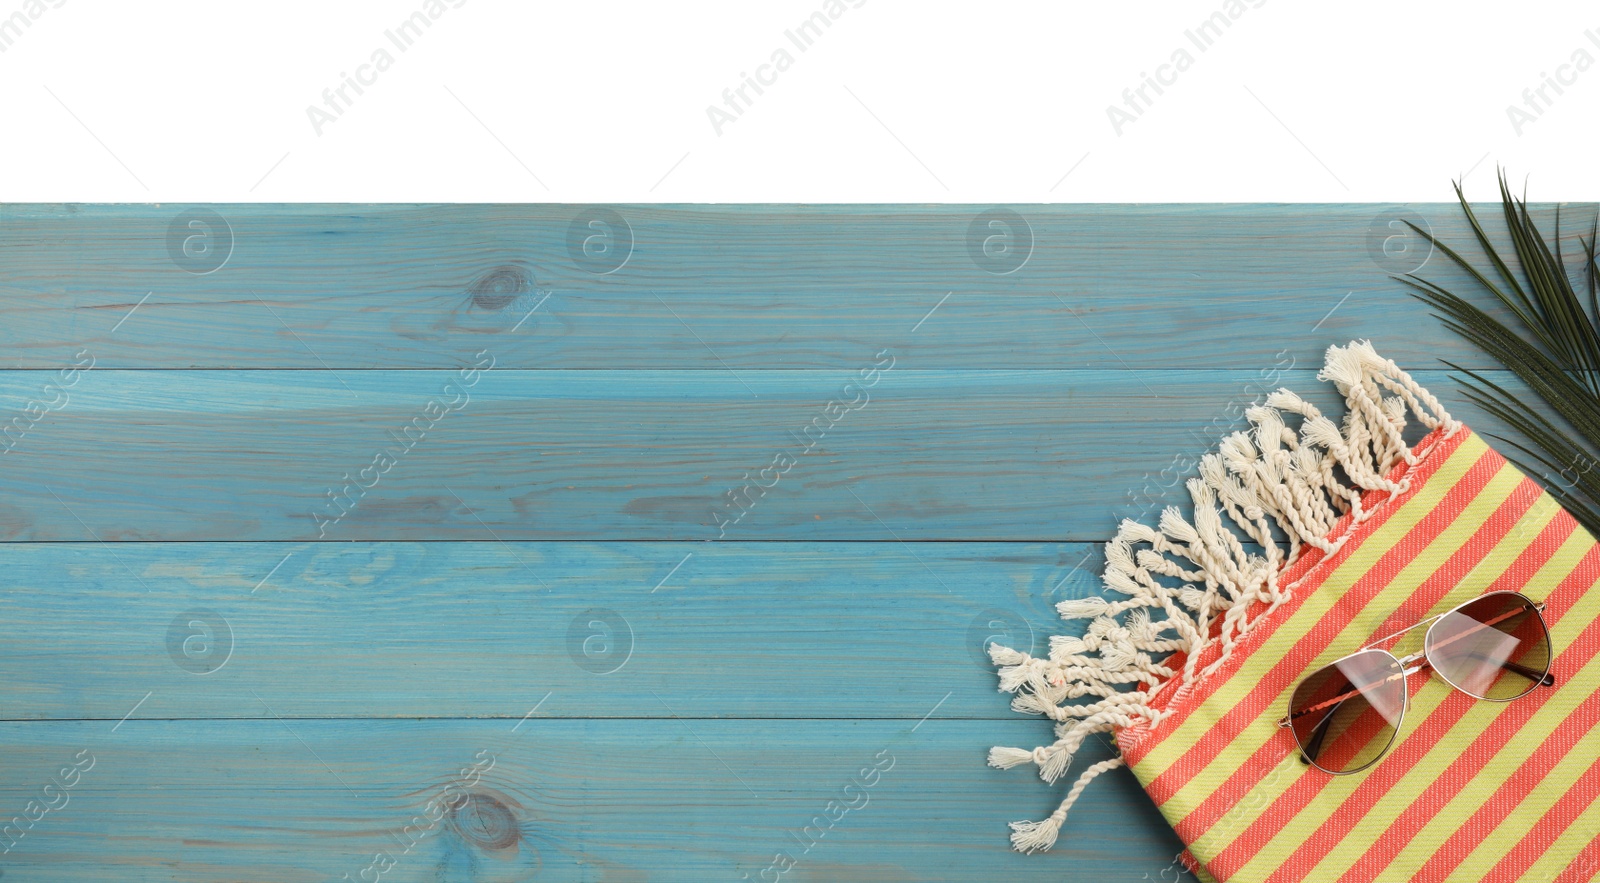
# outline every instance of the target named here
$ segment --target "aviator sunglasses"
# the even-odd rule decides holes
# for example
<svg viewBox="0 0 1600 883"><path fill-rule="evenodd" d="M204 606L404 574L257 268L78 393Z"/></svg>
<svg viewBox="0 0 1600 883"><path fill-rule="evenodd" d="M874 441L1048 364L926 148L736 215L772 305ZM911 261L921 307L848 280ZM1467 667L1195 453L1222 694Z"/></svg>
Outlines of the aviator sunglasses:
<svg viewBox="0 0 1600 883"><path fill-rule="evenodd" d="M1488 593L1388 636L1319 669L1302 679L1291 695L1288 715L1277 722L1279 727L1291 729L1305 762L1335 776L1359 772L1375 764L1392 746L1408 706L1408 676L1430 668L1454 688L1482 700L1504 702L1523 697L1539 686L1552 686L1550 636L1542 614L1545 607L1512 590ZM1421 652L1402 658L1375 646L1427 624Z"/></svg>

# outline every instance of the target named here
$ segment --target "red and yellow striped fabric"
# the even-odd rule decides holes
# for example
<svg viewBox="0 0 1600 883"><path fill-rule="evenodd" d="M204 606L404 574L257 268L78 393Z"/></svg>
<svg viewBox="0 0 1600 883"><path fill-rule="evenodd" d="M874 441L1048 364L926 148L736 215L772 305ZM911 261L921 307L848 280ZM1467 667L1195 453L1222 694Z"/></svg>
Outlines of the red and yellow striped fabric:
<svg viewBox="0 0 1600 883"><path fill-rule="evenodd" d="M1189 848L1196 874L1207 881L1508 881L1586 881L1600 877L1600 554L1600 546L1545 492L1463 425L1448 433L1439 427L1413 449L1425 453L1414 467L1401 463L1388 477L1412 479L1403 494L1386 501L1387 491L1369 491L1364 503L1378 511L1352 528L1347 514L1334 533L1351 535L1332 555L1311 549L1284 573L1295 594L1252 627L1213 675L1181 688L1173 681L1153 694L1150 705L1171 714L1119 731L1118 744L1127 763ZM1478 700L1426 675L1410 678L1411 705L1394 745L1378 764L1356 775L1330 776L1302 763L1290 732L1276 726L1299 679L1336 658L1487 591L1511 589L1546 603L1556 685L1505 704ZM1419 629L1400 641L1401 656L1421 643Z"/></svg>

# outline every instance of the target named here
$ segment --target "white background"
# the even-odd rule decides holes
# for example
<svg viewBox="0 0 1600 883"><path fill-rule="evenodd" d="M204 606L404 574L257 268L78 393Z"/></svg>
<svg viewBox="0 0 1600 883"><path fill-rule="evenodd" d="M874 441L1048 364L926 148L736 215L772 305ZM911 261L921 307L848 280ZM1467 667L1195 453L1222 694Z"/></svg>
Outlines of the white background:
<svg viewBox="0 0 1600 883"><path fill-rule="evenodd" d="M1600 8L1587 4L1449 4L1242 2L1242 14L1203 52L1185 36L1224 3L914 3L909 0L844 0L842 15L803 53L784 34L827 4L820 1L515 3L470 0L451 6L403 53L383 35L425 4L418 0L371 2L167 3L37 0L37 16L0 54L4 97L0 201L786 201L831 202L1449 201L1451 181L1464 175L1469 196L1491 199L1497 163L1537 201L1600 198L1600 164L1594 139L1600 65L1581 73L1517 132L1506 112L1581 48L1600 60ZM718 134L706 112L781 47L795 56L793 65ZM318 134L306 112L383 46L395 63ZM1182 47L1194 63L1118 134L1106 112ZM29 8L23 0L0 0L0 17Z"/></svg>

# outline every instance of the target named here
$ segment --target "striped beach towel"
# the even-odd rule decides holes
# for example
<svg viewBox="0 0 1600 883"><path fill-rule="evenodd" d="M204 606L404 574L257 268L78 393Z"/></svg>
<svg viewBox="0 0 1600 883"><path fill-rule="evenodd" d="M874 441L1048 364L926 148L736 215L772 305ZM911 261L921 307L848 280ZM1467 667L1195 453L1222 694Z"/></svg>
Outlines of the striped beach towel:
<svg viewBox="0 0 1600 883"><path fill-rule="evenodd" d="M1060 836L1071 805L1096 775L1126 764L1188 847L1184 860L1205 881L1590 881L1600 876L1600 545L1546 493L1365 341L1330 349L1319 379L1336 383L1348 407L1340 424L1284 389L1247 413L1253 429L1227 437L1186 485L1195 504L1192 520L1169 507L1155 529L1126 520L1106 548L1105 592L1060 605L1063 618L1088 620L1086 632L1053 638L1048 659L991 646L1015 709L1055 719L1057 741L1037 749L992 748L992 766L1036 765L1046 782L1061 778L1085 737L1113 732L1120 755L1083 770L1057 810L1042 821L1013 822L1012 844L1023 852L1046 849ZM1368 643L1493 590L1515 590L1546 604L1556 685L1505 704L1478 700L1425 673L1409 679L1411 706L1393 745L1376 765L1353 775L1331 776L1303 763L1291 733L1276 726L1299 679ZM1416 630L1398 649L1412 653L1422 641ZM1412 427L1426 436L1408 446L1401 436Z"/></svg>

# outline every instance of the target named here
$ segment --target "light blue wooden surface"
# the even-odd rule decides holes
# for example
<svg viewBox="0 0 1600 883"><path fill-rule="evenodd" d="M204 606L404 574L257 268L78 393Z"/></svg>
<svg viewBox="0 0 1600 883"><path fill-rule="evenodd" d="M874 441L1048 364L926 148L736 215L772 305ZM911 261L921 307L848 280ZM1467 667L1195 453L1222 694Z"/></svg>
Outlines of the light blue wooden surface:
<svg viewBox="0 0 1600 883"><path fill-rule="evenodd" d="M62 396L65 403L17 438L10 455L28 467L11 475L0 511L0 536L18 540L602 539L609 540L1104 540L1120 516L1178 484L1173 463L1192 459L1244 420L1241 410L1276 385L1290 385L1327 410L1340 407L1339 395L1308 370L1282 371L1270 387L1258 371L922 370L897 366L830 425L817 424L855 371L495 371L458 396L461 407L407 438L415 443L402 453L395 436L440 398L456 372L406 371L90 371ZM0 403L20 412L42 392L41 371L0 372ZM1456 408L1474 426L1495 432L1501 424L1463 401ZM1441 370L1421 370L1415 376L1432 388L1452 385ZM360 474L384 453L395 454L391 466ZM795 458L787 471L767 471L781 454Z"/></svg>
<svg viewBox="0 0 1600 883"><path fill-rule="evenodd" d="M548 691L541 717L655 717L672 711L696 718L918 718L943 698L938 720L998 718L992 669L977 660L981 639L998 634L1042 652L1056 624L1052 603L1094 592L1101 551L1086 543L502 543L476 542L15 544L7 547L6 655L29 663L8 668L4 718L117 720L147 690L156 691L139 713L151 717L259 718L263 700L284 716L331 718L517 717ZM210 608L230 623L234 646L228 665L203 678L181 670L168 658L163 639L172 617L190 608ZM566 633L585 611L599 606L621 619L616 651L589 648L619 669L600 676L573 663ZM856 682L864 671L891 673L869 690ZM984 627L997 609L1016 619L998 628ZM424 677L396 678L397 659ZM85 634L85 610L103 624Z"/></svg>
<svg viewBox="0 0 1600 883"><path fill-rule="evenodd" d="M202 276L187 272L168 256L168 230L189 207L0 205L0 367L55 367L87 347L103 367L438 368L464 364L486 347L508 368L857 369L888 347L913 368L1262 368L1282 350L1302 365L1318 365L1327 343L1365 335L1398 362L1431 368L1439 357L1477 368L1493 363L1461 342L1434 330L1425 307L1405 296L1387 274L1422 267L1430 278L1459 281L1461 274L1400 223L1412 218L1470 256L1471 233L1455 205L1361 205L1193 205L1015 206L1033 243L1025 265L1001 276L987 271L971 256L969 229L986 206L617 206L625 227L592 247L633 240L621 269L596 275L574 260L568 228L587 214L583 206L222 206L233 245L222 268ZM538 333L512 333L518 312L548 292ZM1563 236L1575 249L1588 206L1568 206ZM1493 225L1499 206L1480 206L1480 216ZM120 321L141 300L137 321ZM949 293L936 315L916 324Z"/></svg>
<svg viewBox="0 0 1600 883"><path fill-rule="evenodd" d="M1336 401L1313 377L1326 345L1368 337L1479 430L1498 428L1463 400L1436 358L1485 366L1385 275L1423 260L1389 223L1401 211L1463 247L1466 232L1453 206L1012 206L1028 222L1033 251L1015 271L967 245L982 206L617 206L597 230L633 242L625 263L568 246L580 206L219 206L233 243L221 268L197 275L218 254L167 249L187 206L0 206L0 482L5 582L0 594L0 819L21 815L80 750L96 765L0 859L1 881L269 881L358 879L381 852L395 861L382 880L773 880L812 880L1174 880L1177 841L1125 770L1097 779L1051 853L1023 857L1008 850L1005 822L1046 815L1061 793L1022 771L985 768L987 747L1048 740L1048 722L1013 714L976 649L988 637L1044 649L1054 602L1098 590L1099 549L1119 517L1149 515L1254 397L1284 384L1333 409ZM399 832L478 757L495 760L475 786L505 810L433 823L409 851ZM486 353L495 360L362 494L343 478L367 465ZM794 464L734 522L728 497L788 451ZM803 832L832 802L860 802L819 838ZM862 397L847 386L887 353L895 360ZM885 755L895 764L864 786L862 769ZM817 445L796 433L830 412ZM1434 254L1423 275L1458 281Z"/></svg>
<svg viewBox="0 0 1600 883"><path fill-rule="evenodd" d="M973 746L996 737L1020 742L1038 733L1025 721L930 721L917 728L917 718L895 720L536 720L511 733L514 721L132 720L111 734L114 721L0 724L11 782L0 797L21 804L47 782L46 772L85 749L95 760L62 810L45 816L6 858L6 880L158 879L175 881L356 879L376 850L387 850L399 864L383 880L755 880L780 851L798 860L782 880L1093 879L1156 879L1172 859L1172 836L1142 795L1108 787L1095 803L1097 818L1044 859L1011 853L993 839L1017 813L1027 784L972 763ZM441 823L408 853L395 836L479 753L495 762L479 782L515 813L521 837L516 850L483 850ZM855 805L821 835L804 832L831 802ZM1096 743L1085 754L1103 760L1109 752ZM881 763L876 781L859 773Z"/></svg>

